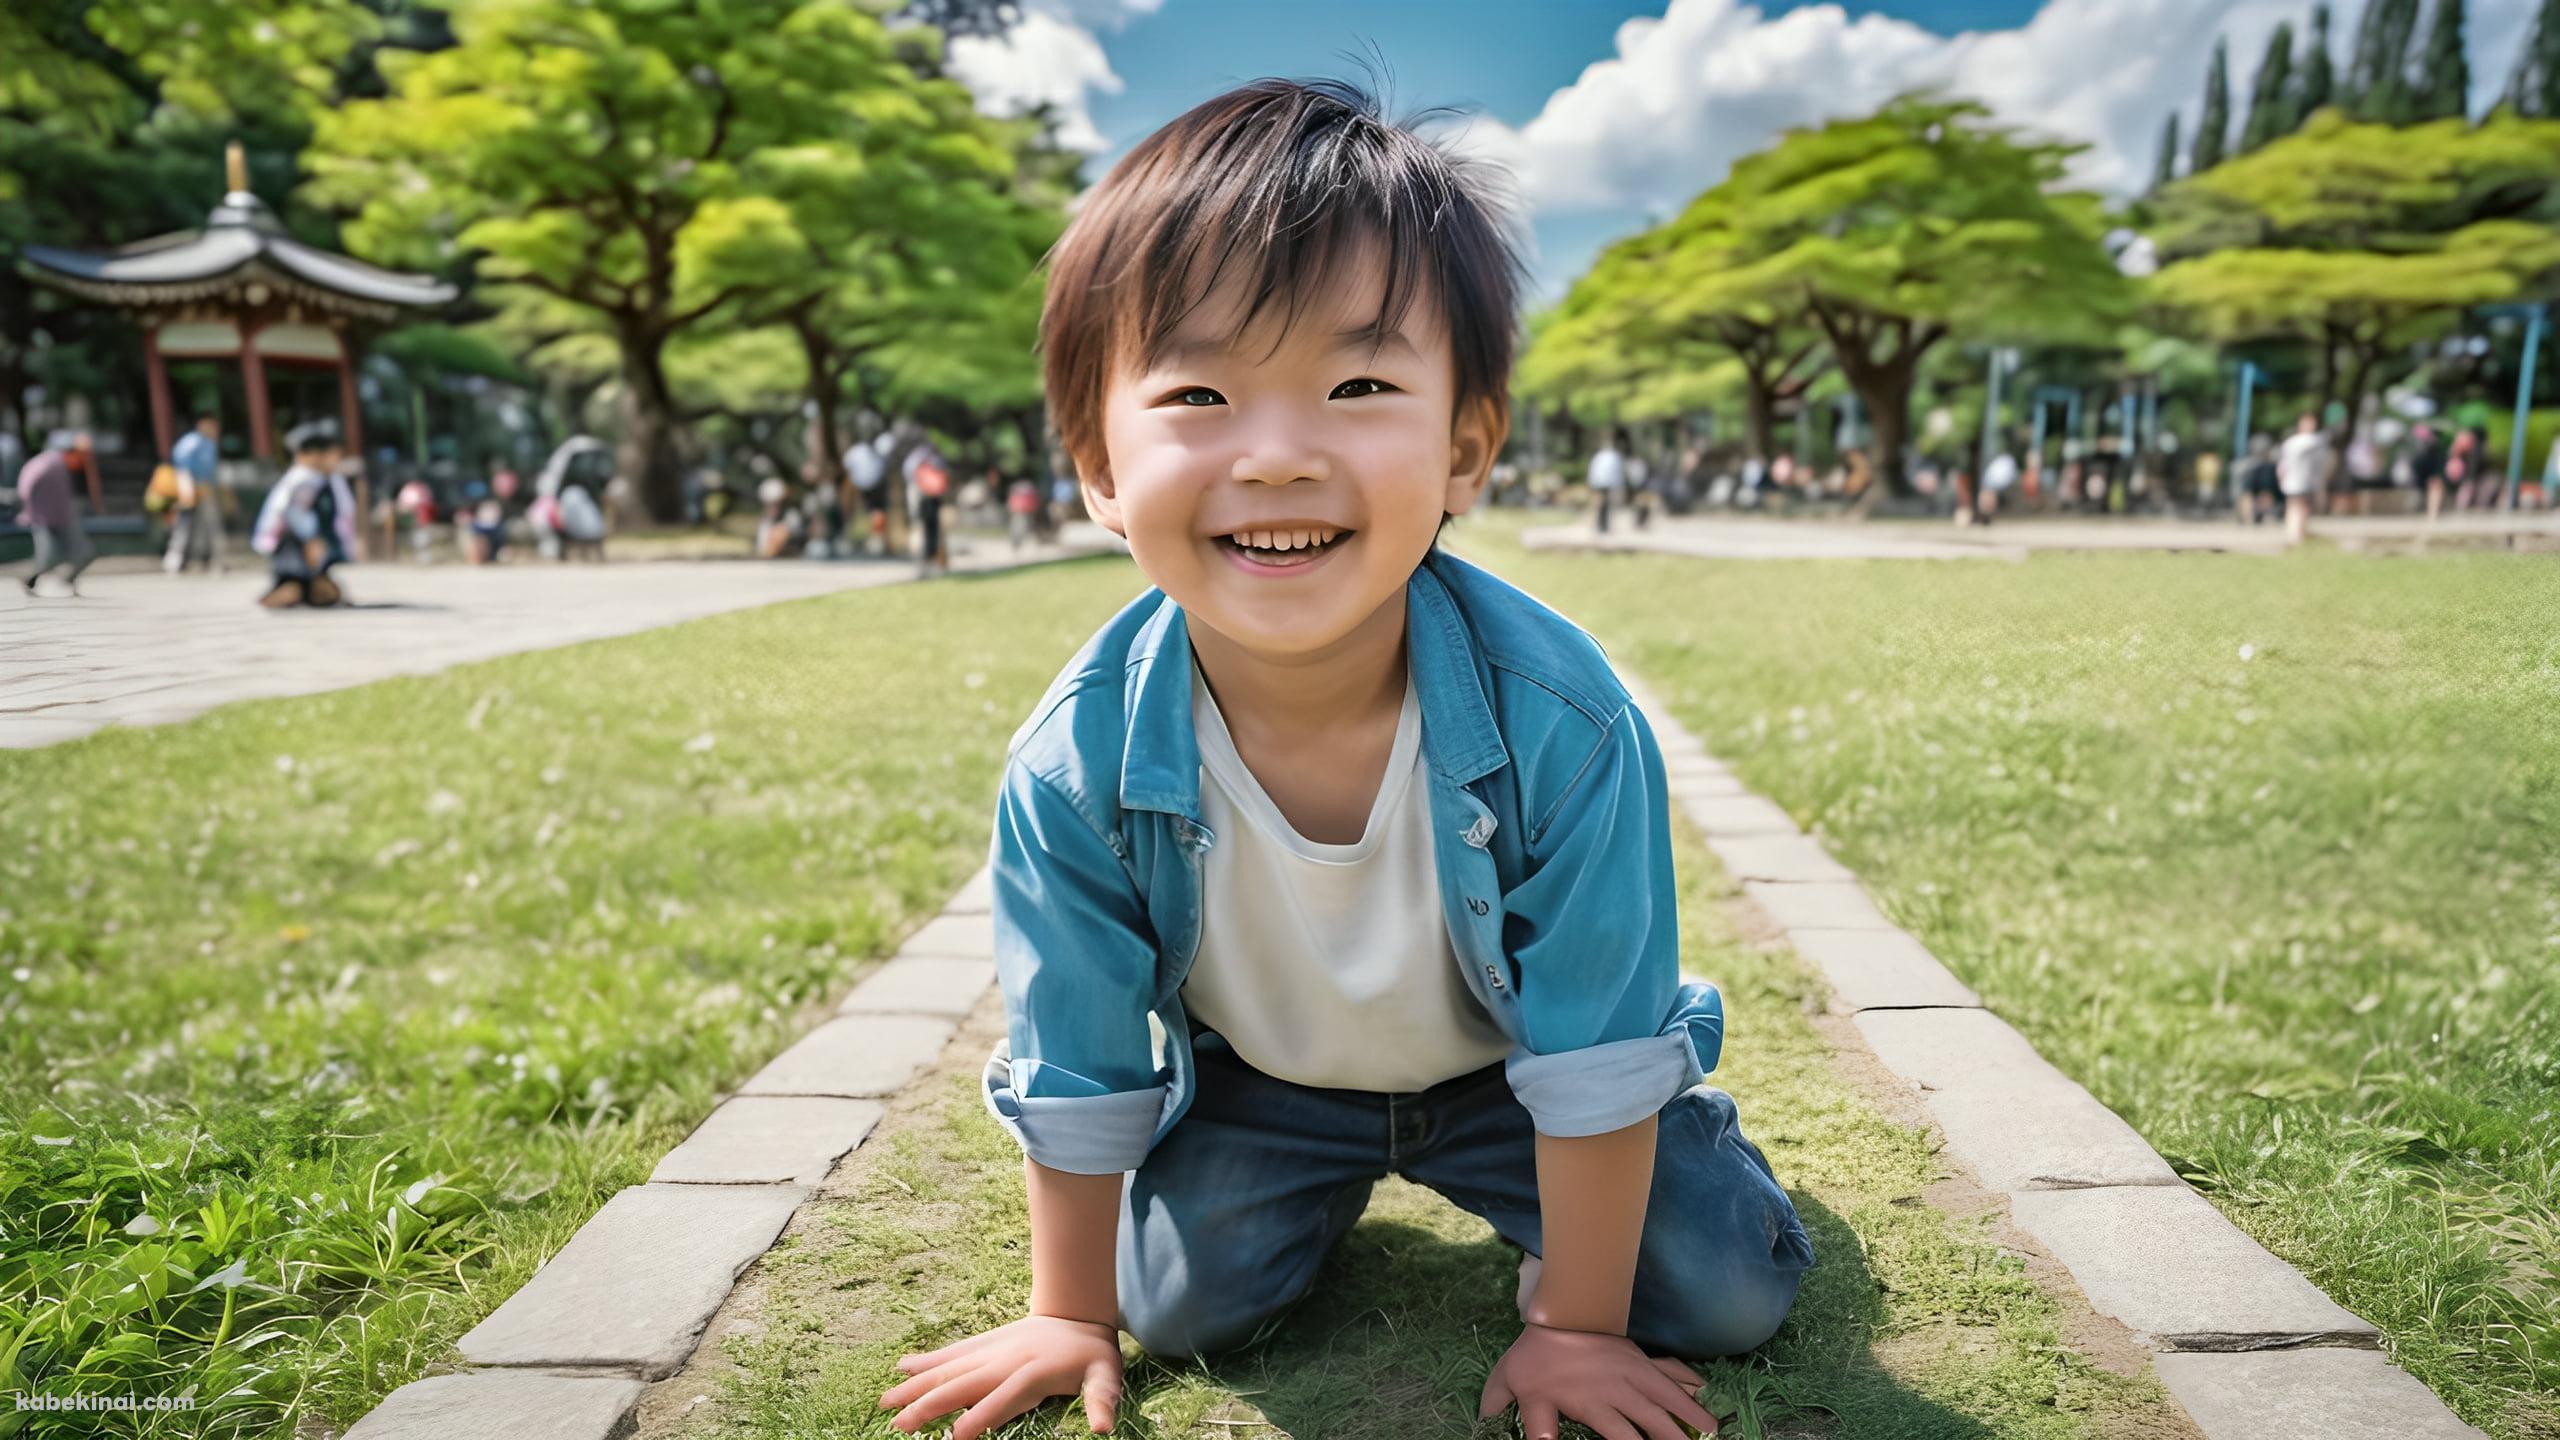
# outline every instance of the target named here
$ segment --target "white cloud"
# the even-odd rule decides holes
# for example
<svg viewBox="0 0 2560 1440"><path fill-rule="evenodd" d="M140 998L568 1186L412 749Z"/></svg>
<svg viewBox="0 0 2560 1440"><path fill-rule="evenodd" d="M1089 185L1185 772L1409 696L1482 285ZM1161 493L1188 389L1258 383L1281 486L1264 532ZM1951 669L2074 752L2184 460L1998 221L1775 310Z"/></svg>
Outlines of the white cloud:
<svg viewBox="0 0 2560 1440"><path fill-rule="evenodd" d="M1107 142L1094 125L1088 105L1092 93L1119 94L1126 85L1112 67L1095 30L1119 28L1133 18L1155 12L1164 0L1027 0L1020 21L999 38L957 37L949 45L950 70L976 95L979 109L992 114L1015 115L1044 102L1054 106L1060 121L1059 139L1068 148L1089 153L1105 149Z"/></svg>
<svg viewBox="0 0 2560 1440"><path fill-rule="evenodd" d="M1665 16L1630 20L1618 30L1614 54L1551 95L1539 114L1518 129L1480 118L1466 144L1516 167L1525 201L1538 213L1626 208L1666 214L1723 177L1734 161L1771 143L1782 129L1860 113L1899 92L1929 85L1981 99L2009 124L2092 146L2074 162L2075 180L2120 195L2139 189L2149 178L2163 120L2175 108L2190 138L2199 109L2205 59L2217 34L2229 40L2235 126L2268 36L2280 20L2307 30L2310 0L2050 0L2023 28L1942 36L1876 13L1853 20L1835 4L1807 6L1773 18L1741 0L1673 0ZM2502 88L2528 22L2529 0L2490 0L2469 7L2475 113ZM2347 0L2332 9L2332 63L2343 71L2360 7Z"/></svg>

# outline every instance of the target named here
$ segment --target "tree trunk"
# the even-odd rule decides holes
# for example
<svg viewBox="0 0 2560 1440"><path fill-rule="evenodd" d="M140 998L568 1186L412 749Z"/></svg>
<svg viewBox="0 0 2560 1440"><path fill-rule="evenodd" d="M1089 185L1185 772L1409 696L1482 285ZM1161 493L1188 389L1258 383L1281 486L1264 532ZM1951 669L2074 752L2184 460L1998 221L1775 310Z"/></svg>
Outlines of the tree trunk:
<svg viewBox="0 0 2560 1440"><path fill-rule="evenodd" d="M675 408L663 367L664 334L627 330L621 337L622 434L617 456L617 471L634 485L637 499L653 520L662 523L680 523L684 512L682 462L677 448Z"/></svg>
<svg viewBox="0 0 2560 1440"><path fill-rule="evenodd" d="M841 496L847 480L843 465L844 449L836 419L838 380L835 354L826 337L803 316L794 324L805 351L807 376L806 395L815 413L817 428L816 476L818 483L835 488Z"/></svg>
<svg viewBox="0 0 2560 1440"><path fill-rule="evenodd" d="M1746 440L1748 454L1765 464L1773 458L1771 451L1776 421L1776 387L1755 367L1746 365Z"/></svg>

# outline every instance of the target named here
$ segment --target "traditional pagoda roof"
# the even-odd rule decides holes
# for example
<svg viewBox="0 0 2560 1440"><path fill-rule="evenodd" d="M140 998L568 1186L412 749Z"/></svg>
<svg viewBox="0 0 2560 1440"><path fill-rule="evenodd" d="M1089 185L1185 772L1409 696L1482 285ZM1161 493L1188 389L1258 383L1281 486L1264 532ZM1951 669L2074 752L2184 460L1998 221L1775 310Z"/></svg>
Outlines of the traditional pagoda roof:
<svg viewBox="0 0 2560 1440"><path fill-rule="evenodd" d="M150 309L211 301L248 309L274 301L298 302L307 308L383 322L397 320L403 312L440 307L456 297L455 287L428 276L386 270L291 239L262 201L244 188L235 162L231 189L200 229L171 233L98 254L29 244L23 251L26 272L37 282L86 299L126 308Z"/></svg>

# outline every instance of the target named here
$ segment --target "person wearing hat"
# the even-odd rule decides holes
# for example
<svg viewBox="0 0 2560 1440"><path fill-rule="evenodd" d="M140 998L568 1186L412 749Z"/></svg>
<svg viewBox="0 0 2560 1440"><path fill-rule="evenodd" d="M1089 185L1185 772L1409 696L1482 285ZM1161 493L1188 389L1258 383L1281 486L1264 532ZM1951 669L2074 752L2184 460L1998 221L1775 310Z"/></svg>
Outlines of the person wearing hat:
<svg viewBox="0 0 2560 1440"><path fill-rule="evenodd" d="M328 572L359 549L356 506L348 484L338 472L344 448L335 423L321 420L298 426L285 437L295 460L267 496L252 536L253 549L271 557L275 582L258 603L274 609L303 604L326 607L340 603L344 593Z"/></svg>

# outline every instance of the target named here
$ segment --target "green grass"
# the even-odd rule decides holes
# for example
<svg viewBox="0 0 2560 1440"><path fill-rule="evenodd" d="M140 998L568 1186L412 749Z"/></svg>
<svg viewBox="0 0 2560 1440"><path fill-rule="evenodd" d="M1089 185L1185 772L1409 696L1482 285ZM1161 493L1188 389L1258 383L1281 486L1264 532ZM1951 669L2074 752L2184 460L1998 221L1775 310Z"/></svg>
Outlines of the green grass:
<svg viewBox="0 0 2560 1440"><path fill-rule="evenodd" d="M2560 568L2530 557L2370 558L2312 549L2278 558L2044 554L2022 565L1967 562L1712 562L1662 556L1567 556L1523 551L1512 520L1466 529L1457 542L1584 623L1752 786L1819 833L1883 903L2055 1061L2135 1125L2236 1222L2385 1332L2391 1354L2500 1440L2560 1437L2560 757Z"/></svg>
<svg viewBox="0 0 2560 1440"><path fill-rule="evenodd" d="M1685 964L1722 987L1733 1025L1715 1081L1737 1095L1745 1124L1797 1201L1819 1255L1781 1335L1752 1358L1707 1365L1708 1400L1735 1436L1919 1439L2189 1435L2153 1382L2103 1371L2070 1347L2056 1303L1985 1232L1981 1217L1949 1215L1923 1197L1942 1171L1923 1132L1893 1122L1838 1071L1812 1018L1820 986L1793 954L1741 944L1724 915L1730 882L1683 828L1680 855ZM799 1233L750 1274L753 1333L724 1341L715 1400L662 1433L704 1440L898 1436L878 1397L903 1378L894 1361L1020 1317L1031 1288L1022 1157L984 1110L971 1066L938 1077L932 1103L891 1119L846 1164L840 1197L813 1204ZM1420 1187L1390 1177L1318 1274L1314 1290L1263 1346L1197 1363L1165 1364L1124 1339L1129 1385L1114 1434L1129 1440L1286 1434L1337 1440L1519 1435L1515 1416L1475 1423L1485 1375L1518 1332L1516 1255L1486 1224ZM997 1432L1009 1439L1088 1434L1081 1402L1055 1399Z"/></svg>
<svg viewBox="0 0 2560 1440"><path fill-rule="evenodd" d="M195 1397L192 1412L61 1416L0 1406L0 1434L269 1435L353 1420L501 1302L617 1188L643 1180L661 1154L980 863L1003 745L1067 655L1138 583L1122 562L832 596L328 694L226 707L196 721L0 756L0 1391Z"/></svg>

